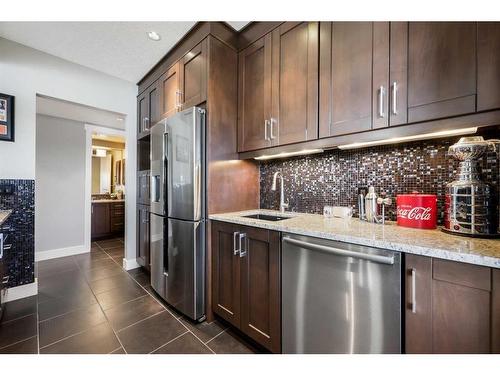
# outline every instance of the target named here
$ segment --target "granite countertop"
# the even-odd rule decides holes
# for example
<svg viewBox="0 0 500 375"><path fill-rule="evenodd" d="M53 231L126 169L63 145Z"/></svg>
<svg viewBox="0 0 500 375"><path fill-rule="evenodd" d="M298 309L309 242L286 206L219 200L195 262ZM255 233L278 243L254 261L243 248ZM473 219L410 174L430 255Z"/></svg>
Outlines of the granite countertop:
<svg viewBox="0 0 500 375"><path fill-rule="evenodd" d="M99 199L95 200L92 200L92 203L110 203L114 202L116 203L125 202L125 199Z"/></svg>
<svg viewBox="0 0 500 375"><path fill-rule="evenodd" d="M12 212L12 210L0 210L0 225L2 225L8 218Z"/></svg>
<svg viewBox="0 0 500 375"><path fill-rule="evenodd" d="M388 222L384 225L368 223L355 218L350 219L330 218L325 218L321 215L296 213L289 212L282 214L277 211L267 210L253 210L247 211L210 215L209 219L264 228L289 233L309 236L346 242L409 253L498 268L500 268L500 239L479 239L447 234L438 229L434 230L422 230L397 226L395 222ZM261 213L291 217L290 219L274 222L241 217L256 213Z"/></svg>

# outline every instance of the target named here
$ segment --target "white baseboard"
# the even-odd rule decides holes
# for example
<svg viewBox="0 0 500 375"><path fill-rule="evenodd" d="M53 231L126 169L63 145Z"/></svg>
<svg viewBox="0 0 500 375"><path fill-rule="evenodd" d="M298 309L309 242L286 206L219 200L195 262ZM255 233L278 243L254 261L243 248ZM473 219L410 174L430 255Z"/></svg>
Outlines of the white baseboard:
<svg viewBox="0 0 500 375"><path fill-rule="evenodd" d="M56 249L44 251L35 252L35 262L51 259L80 254L90 252L84 245L79 245L81 246L76 246Z"/></svg>
<svg viewBox="0 0 500 375"><path fill-rule="evenodd" d="M36 277L34 283L32 283L15 287L9 288L7 290L5 302L8 302L28 297L35 295L37 295L38 291L38 281Z"/></svg>
<svg viewBox="0 0 500 375"><path fill-rule="evenodd" d="M123 258L123 268L128 271L129 270L141 267L142 266L138 263L137 263L136 259L129 259Z"/></svg>

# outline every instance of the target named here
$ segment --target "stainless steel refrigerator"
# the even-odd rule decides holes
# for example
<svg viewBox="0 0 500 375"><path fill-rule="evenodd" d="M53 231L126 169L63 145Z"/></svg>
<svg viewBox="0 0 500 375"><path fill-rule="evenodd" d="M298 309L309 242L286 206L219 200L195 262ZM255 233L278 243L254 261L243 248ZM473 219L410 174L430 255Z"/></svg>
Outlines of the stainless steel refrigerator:
<svg viewBox="0 0 500 375"><path fill-rule="evenodd" d="M153 126L151 130L151 224L150 229L151 269L151 286L168 303L191 319L200 320L205 317L205 248L206 206L205 201L206 193L205 132L205 112L202 108L192 107L163 120Z"/></svg>

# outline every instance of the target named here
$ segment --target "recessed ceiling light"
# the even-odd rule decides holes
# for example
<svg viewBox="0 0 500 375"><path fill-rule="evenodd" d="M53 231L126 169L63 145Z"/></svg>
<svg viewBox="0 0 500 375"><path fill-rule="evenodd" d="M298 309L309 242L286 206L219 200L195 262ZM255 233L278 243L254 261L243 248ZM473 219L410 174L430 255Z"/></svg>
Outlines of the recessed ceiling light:
<svg viewBox="0 0 500 375"><path fill-rule="evenodd" d="M158 41L162 38L161 37L157 32L153 31L149 31L148 33L148 37L152 40L154 41Z"/></svg>
<svg viewBox="0 0 500 375"><path fill-rule="evenodd" d="M117 121L121 121L120 122L124 120L123 118L119 117L118 116Z"/></svg>

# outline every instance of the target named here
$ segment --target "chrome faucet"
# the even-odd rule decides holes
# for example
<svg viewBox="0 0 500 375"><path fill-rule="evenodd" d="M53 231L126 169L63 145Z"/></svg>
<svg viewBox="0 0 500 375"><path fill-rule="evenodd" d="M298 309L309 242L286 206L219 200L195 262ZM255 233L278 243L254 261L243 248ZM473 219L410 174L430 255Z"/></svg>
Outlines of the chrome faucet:
<svg viewBox="0 0 500 375"><path fill-rule="evenodd" d="M271 191L276 191L276 186L278 174L280 177L280 184L281 182L280 189L280 211L281 213L285 212L285 209L289 207L289 203L285 203L284 194L284 180L282 175L280 171L274 173L273 180Z"/></svg>

